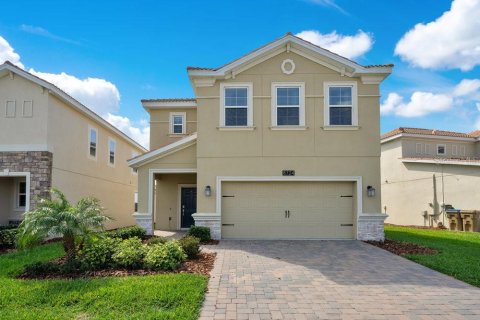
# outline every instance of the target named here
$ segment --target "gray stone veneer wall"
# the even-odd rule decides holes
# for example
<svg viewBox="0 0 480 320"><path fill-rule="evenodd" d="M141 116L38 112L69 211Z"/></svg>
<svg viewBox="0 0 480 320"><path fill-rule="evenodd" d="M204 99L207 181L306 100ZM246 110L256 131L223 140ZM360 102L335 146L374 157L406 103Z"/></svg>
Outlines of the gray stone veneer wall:
<svg viewBox="0 0 480 320"><path fill-rule="evenodd" d="M385 214L364 214L359 216L357 230L357 239L360 240L384 241L385 237L384 230L384 220L389 216Z"/></svg>
<svg viewBox="0 0 480 320"><path fill-rule="evenodd" d="M45 197L49 196L49 191L51 187L52 177L52 165L53 155L51 152L43 151L27 151L25 152L0 152L0 172L10 171L11 172L30 172L30 210L34 209L38 201L38 197Z"/></svg>

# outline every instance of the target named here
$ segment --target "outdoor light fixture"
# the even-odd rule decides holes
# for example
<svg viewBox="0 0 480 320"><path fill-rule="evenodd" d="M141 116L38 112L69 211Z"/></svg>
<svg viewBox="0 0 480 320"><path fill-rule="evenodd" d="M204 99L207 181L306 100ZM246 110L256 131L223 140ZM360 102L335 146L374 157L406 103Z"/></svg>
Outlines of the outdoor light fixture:
<svg viewBox="0 0 480 320"><path fill-rule="evenodd" d="M204 190L204 193L206 197L210 197L211 195L211 187L208 185L207 185Z"/></svg>
<svg viewBox="0 0 480 320"><path fill-rule="evenodd" d="M374 187L370 186L367 186L367 196L370 197L374 197L375 195L375 191L376 191Z"/></svg>

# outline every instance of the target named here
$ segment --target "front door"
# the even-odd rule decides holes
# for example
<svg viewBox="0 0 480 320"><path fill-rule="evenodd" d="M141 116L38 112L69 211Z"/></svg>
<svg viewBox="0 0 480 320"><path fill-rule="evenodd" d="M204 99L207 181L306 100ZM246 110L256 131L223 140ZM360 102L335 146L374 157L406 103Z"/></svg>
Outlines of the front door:
<svg viewBox="0 0 480 320"><path fill-rule="evenodd" d="M194 220L192 214L196 212L196 207L197 191L196 187L181 187L181 206L180 210L181 218L181 228L188 228L194 224Z"/></svg>

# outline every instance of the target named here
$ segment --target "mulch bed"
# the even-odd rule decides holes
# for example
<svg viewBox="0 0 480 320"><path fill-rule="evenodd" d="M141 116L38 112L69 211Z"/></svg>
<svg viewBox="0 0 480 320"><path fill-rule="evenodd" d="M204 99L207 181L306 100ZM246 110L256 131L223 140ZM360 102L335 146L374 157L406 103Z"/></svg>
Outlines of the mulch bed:
<svg viewBox="0 0 480 320"><path fill-rule="evenodd" d="M201 245L217 245L219 244L219 240L216 240L212 239L206 242L202 242Z"/></svg>
<svg viewBox="0 0 480 320"><path fill-rule="evenodd" d="M401 242L387 239L383 242L377 241L363 241L365 242L383 249L395 254L402 256L407 254L426 255L433 255L439 252L436 250L425 247L413 243Z"/></svg>
<svg viewBox="0 0 480 320"><path fill-rule="evenodd" d="M67 274L63 273L39 274L32 275L25 273L23 273L17 277L23 279L66 279L83 278L102 277L136 276L140 276L173 273L185 273L198 274L208 276L213 268L216 255L216 253L206 252L201 252L198 257L198 258L185 261L180 267L180 268L174 271L154 271L146 269L131 270L123 269L107 269L92 271L80 272L74 272ZM64 257L54 260L54 262L59 264L65 261Z"/></svg>
<svg viewBox="0 0 480 320"><path fill-rule="evenodd" d="M0 248L0 255L9 253L17 251L15 248Z"/></svg>

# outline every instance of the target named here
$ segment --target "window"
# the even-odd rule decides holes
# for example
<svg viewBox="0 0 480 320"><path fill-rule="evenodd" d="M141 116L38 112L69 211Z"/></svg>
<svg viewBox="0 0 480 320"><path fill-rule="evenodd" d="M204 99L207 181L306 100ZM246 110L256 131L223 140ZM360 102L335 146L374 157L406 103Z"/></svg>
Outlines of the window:
<svg viewBox="0 0 480 320"><path fill-rule="evenodd" d="M422 144L420 143L416 143L416 154L421 154L422 152Z"/></svg>
<svg viewBox="0 0 480 320"><path fill-rule="evenodd" d="M221 84L221 108L220 127L245 127L253 125L252 100L252 84L240 84Z"/></svg>
<svg viewBox="0 0 480 320"><path fill-rule="evenodd" d="M134 212L138 212L138 192L135 192L134 195Z"/></svg>
<svg viewBox="0 0 480 320"><path fill-rule="evenodd" d="M305 126L304 95L304 83L272 83L272 126Z"/></svg>
<svg viewBox="0 0 480 320"><path fill-rule="evenodd" d="M466 149L465 146L460 146L460 154L461 156L465 156Z"/></svg>
<svg viewBox="0 0 480 320"><path fill-rule="evenodd" d="M358 126L357 111L357 94L356 83L325 83L325 126Z"/></svg>
<svg viewBox="0 0 480 320"><path fill-rule="evenodd" d="M89 156L93 158L96 158L97 152L97 130L93 128L89 128Z"/></svg>
<svg viewBox="0 0 480 320"><path fill-rule="evenodd" d="M186 132L186 128L185 130L186 124L186 113L170 113L170 133L173 134L185 134Z"/></svg>
<svg viewBox="0 0 480 320"><path fill-rule="evenodd" d="M27 196L26 183L25 181L19 181L18 180L17 187L16 208L25 208L26 206L26 200Z"/></svg>
<svg viewBox="0 0 480 320"><path fill-rule="evenodd" d="M446 153L446 145L442 144L438 144L437 147L437 155L445 155Z"/></svg>
<svg viewBox="0 0 480 320"><path fill-rule="evenodd" d="M456 145L453 145L452 148L452 155L457 155L458 153L457 149L458 149Z"/></svg>
<svg viewBox="0 0 480 320"><path fill-rule="evenodd" d="M109 138L108 146L109 152L108 157L109 155L109 164L114 165L115 163L115 157L116 147L116 143L114 140L110 139Z"/></svg>

